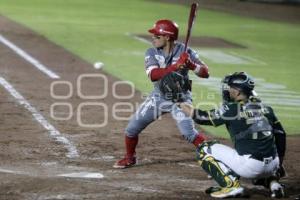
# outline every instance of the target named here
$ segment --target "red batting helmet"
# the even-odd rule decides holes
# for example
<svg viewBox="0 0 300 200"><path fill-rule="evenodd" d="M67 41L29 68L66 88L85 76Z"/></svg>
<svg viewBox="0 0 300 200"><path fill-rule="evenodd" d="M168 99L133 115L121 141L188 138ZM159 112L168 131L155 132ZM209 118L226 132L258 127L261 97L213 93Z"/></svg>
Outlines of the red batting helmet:
<svg viewBox="0 0 300 200"><path fill-rule="evenodd" d="M174 22L170 20L164 19L160 20L159 20L154 24L153 28L148 30L148 32L149 32L156 35L166 35L170 36L171 39L176 40L177 40L178 36L178 25Z"/></svg>

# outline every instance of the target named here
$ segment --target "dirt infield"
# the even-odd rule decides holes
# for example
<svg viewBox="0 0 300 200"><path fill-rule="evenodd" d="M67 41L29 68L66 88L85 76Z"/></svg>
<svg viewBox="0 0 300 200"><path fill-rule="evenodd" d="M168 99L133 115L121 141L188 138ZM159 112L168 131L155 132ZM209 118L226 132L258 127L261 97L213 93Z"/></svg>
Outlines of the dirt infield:
<svg viewBox="0 0 300 200"><path fill-rule="evenodd" d="M124 154L123 132L128 120L116 120L112 113L114 106L119 102L137 104L142 101L142 94L134 90L134 95L129 99L120 100L112 93L114 86L118 95L130 95L131 91L127 85L123 84L116 86L117 79L100 70L93 69L92 65L28 29L0 16L0 34L35 58L58 75L61 79L52 79L2 43L0 43L0 76L18 91L31 106L30 108L22 99L12 96L12 88L5 88L0 84L0 109L1 113L0 122L0 199L18 200L89 199L210 199L204 193L205 188L214 184L197 165L194 159L194 147L183 140L170 116L164 116L162 120L156 122L143 131L137 151L139 158L140 165L134 168L123 170L116 170L111 167L115 161ZM299 137L289 137L286 164L288 175L283 181L286 185L288 195L293 199L300 191L300 178ZM102 103L108 106L107 125L101 128L91 128L79 126L76 114L80 106L87 102ZM82 108L82 123L89 124L99 123L106 120L102 107L89 104ZM52 84L59 80L69 82L72 86L73 95L66 99L59 99L49 92ZM74 114L68 120L58 121L51 117L50 109L56 103L69 103ZM79 76L90 74L89 78L82 79L82 95L95 95L105 90L103 79L90 76L99 74L107 80L108 95L100 100L86 100L78 95L77 81ZM252 199L265 199L268 194L262 188L254 187L247 181L243 181ZM56 96L68 95L68 86L62 82L60 86L52 86ZM55 112L55 116L67 118L70 110L63 106ZM45 120L59 131L55 133L45 129L41 124L46 124ZM71 144L77 151L77 155L68 156ZM128 117L131 113L125 112L120 117ZM42 115L44 120L35 120ZM68 147L66 140L70 142ZM45 127L52 130L50 126Z"/></svg>

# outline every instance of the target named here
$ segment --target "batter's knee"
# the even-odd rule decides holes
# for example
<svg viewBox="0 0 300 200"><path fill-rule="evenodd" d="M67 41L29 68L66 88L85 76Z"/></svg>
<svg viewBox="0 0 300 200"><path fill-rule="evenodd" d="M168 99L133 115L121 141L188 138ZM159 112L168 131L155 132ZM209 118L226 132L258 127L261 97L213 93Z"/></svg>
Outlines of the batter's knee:
<svg viewBox="0 0 300 200"><path fill-rule="evenodd" d="M142 119L138 119L138 120L134 118L132 118L127 126L125 130L127 134L127 136L132 137L136 136L141 133L141 131L145 129L153 120L151 119L152 120Z"/></svg>
<svg viewBox="0 0 300 200"><path fill-rule="evenodd" d="M132 126L127 126L127 128L125 130L125 134L129 137L134 137L139 136L137 135L141 132L139 128Z"/></svg>

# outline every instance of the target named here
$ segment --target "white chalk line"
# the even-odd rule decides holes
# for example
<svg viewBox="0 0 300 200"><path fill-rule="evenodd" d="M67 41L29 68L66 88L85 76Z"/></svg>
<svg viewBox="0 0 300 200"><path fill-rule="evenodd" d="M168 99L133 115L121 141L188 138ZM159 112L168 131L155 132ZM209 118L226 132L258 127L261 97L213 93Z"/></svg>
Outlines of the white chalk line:
<svg viewBox="0 0 300 200"><path fill-rule="evenodd" d="M150 41L141 37L136 36L130 33L126 33L124 34L135 39L142 42L142 43L151 44L152 44Z"/></svg>
<svg viewBox="0 0 300 200"><path fill-rule="evenodd" d="M300 115L298 114L284 113L286 114L280 113L278 113L277 116L281 118L282 117L288 118L290 120L297 120L298 121L300 119Z"/></svg>
<svg viewBox="0 0 300 200"><path fill-rule="evenodd" d="M248 64L253 63L249 61L251 60L247 60L241 57L235 56L236 55L231 55L220 50L201 50L197 49L201 58L203 57L208 59L215 63L228 64Z"/></svg>
<svg viewBox="0 0 300 200"><path fill-rule="evenodd" d="M77 178L83 178L96 179L100 179L104 178L104 175L100 173L83 172L76 172L74 173L70 173L60 174L56 175L62 177Z"/></svg>
<svg viewBox="0 0 300 200"><path fill-rule="evenodd" d="M60 77L56 74L50 70L45 66L37 60L31 56L23 50L22 49L18 47L3 36L0 33L0 42L1 42L5 45L10 48L17 54L26 60L33 65L38 69L50 77L50 78L55 79L59 79Z"/></svg>
<svg viewBox="0 0 300 200"><path fill-rule="evenodd" d="M104 178L104 175L100 173L92 172L73 172L71 173L56 174L53 176L61 177L76 178L93 179L100 179ZM5 173L18 175L33 176L33 174L27 173L29 172L21 171L17 171L1 168L0 169L0 173ZM52 175L51 177L53 177Z"/></svg>
<svg viewBox="0 0 300 200"><path fill-rule="evenodd" d="M17 100L19 104L23 106L31 113L35 120L41 124L49 133L50 137L54 138L57 141L63 144L64 144L68 151L67 155L66 156L70 158L80 157L79 156L78 152L75 146L66 138L52 125L32 106L31 105L19 92L15 90L13 86L9 83L2 77L0 77L0 84Z"/></svg>
<svg viewBox="0 0 300 200"><path fill-rule="evenodd" d="M242 58L250 61L253 63L256 63L262 65L266 65L268 64L264 62L257 59L255 59L251 57L243 55L242 55L238 53L231 51L232 52L228 52L231 54Z"/></svg>
<svg viewBox="0 0 300 200"><path fill-rule="evenodd" d="M194 164L182 163L178 163L178 165L188 167L194 168L198 168L201 166Z"/></svg>
<svg viewBox="0 0 300 200"><path fill-rule="evenodd" d="M275 94L279 94L277 93L283 94L298 95L299 95L299 92L291 91L280 89L269 90L271 89L269 88L259 88L254 90L256 90L256 92L260 93Z"/></svg>
<svg viewBox="0 0 300 200"><path fill-rule="evenodd" d="M290 107L276 106L276 105L272 107L276 110L285 110L297 112L300 111L300 108L298 107L293 106L295 107Z"/></svg>
<svg viewBox="0 0 300 200"><path fill-rule="evenodd" d="M21 174L21 175L25 174L25 173L18 171L11 170L0 168L0 172L4 173L15 174Z"/></svg>
<svg viewBox="0 0 300 200"><path fill-rule="evenodd" d="M146 188L142 186L128 186L127 188L133 192L142 193L160 193L160 191L155 189L147 188Z"/></svg>

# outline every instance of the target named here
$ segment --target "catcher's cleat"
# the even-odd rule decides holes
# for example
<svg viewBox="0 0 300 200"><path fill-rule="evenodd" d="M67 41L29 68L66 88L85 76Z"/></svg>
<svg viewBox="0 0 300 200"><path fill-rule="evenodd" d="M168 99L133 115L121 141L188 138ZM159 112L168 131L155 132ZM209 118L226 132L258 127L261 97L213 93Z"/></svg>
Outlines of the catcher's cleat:
<svg viewBox="0 0 300 200"><path fill-rule="evenodd" d="M231 187L223 187L218 189L217 187L214 189L218 190L211 193L210 194L211 196L217 198L221 198L236 197L243 196L244 192L244 188L240 186L239 182L237 181L235 181L234 185Z"/></svg>
<svg viewBox="0 0 300 200"><path fill-rule="evenodd" d="M214 186L207 188L205 191L206 194L209 194L222 190L222 187L217 186Z"/></svg>
<svg viewBox="0 0 300 200"><path fill-rule="evenodd" d="M132 158L125 156L126 157L116 162L113 166L113 168L122 169L128 168L133 166L137 164L136 157L130 157Z"/></svg>
<svg viewBox="0 0 300 200"><path fill-rule="evenodd" d="M270 184L271 197L274 198L283 198L285 196L284 189L283 185L282 185L276 181L272 181Z"/></svg>

